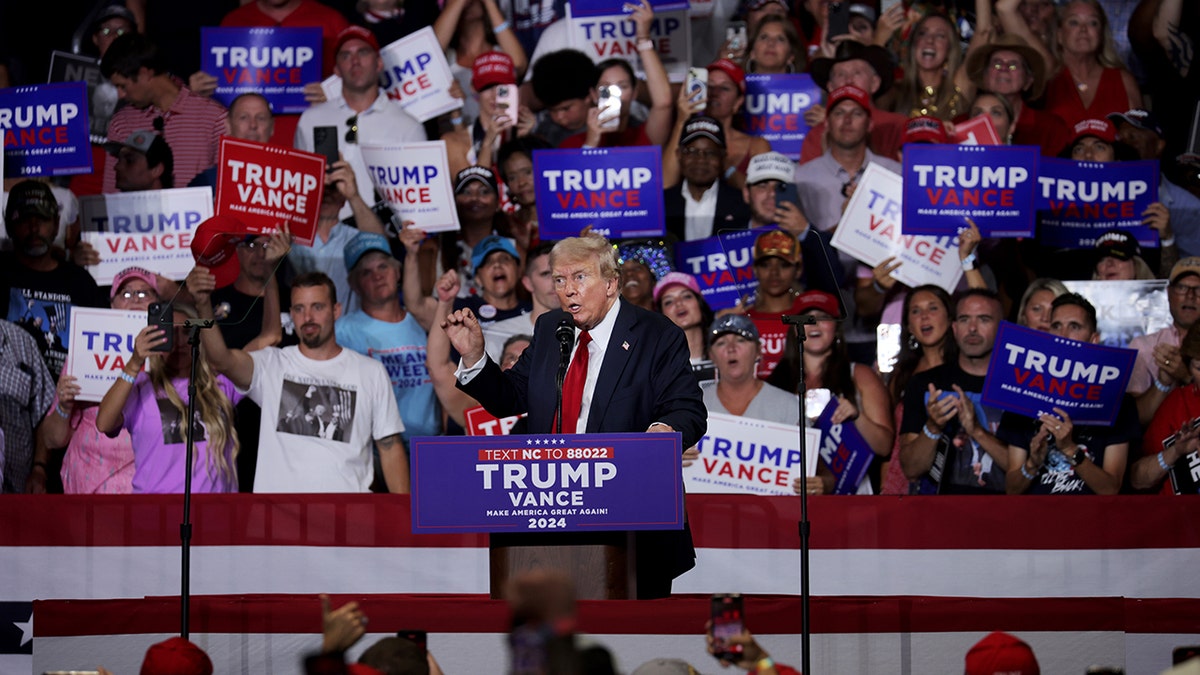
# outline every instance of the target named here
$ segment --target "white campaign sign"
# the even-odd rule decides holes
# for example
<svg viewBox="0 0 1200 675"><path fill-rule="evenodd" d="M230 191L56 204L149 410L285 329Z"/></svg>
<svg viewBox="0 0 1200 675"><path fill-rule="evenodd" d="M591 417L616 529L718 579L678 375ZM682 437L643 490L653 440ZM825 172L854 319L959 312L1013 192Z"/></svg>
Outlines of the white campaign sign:
<svg viewBox="0 0 1200 675"><path fill-rule="evenodd" d="M82 401L99 402L124 369L127 360L133 352L134 339L147 324L147 316L145 312L89 308L73 306L71 310L71 335L65 372L75 377L81 390L76 399Z"/></svg>
<svg viewBox="0 0 1200 675"><path fill-rule="evenodd" d="M450 88L454 81L449 64L432 28L428 26L386 46L379 52L385 64L379 82L389 100L399 104L410 115L423 122L442 114L462 107L463 101L450 95Z"/></svg>
<svg viewBox="0 0 1200 675"><path fill-rule="evenodd" d="M415 226L428 232L456 231L460 229L454 195L453 177L449 174L448 157L444 140L409 144L361 145L361 153L373 184L383 198L399 215L402 221L413 221Z"/></svg>
<svg viewBox="0 0 1200 675"><path fill-rule="evenodd" d="M637 49L633 21L630 14L578 17L570 17L569 13L571 46L587 54L597 63L612 58L621 58L629 62L639 77L645 79ZM679 84L685 80L691 61L691 22L688 9L656 12L650 34L670 81Z"/></svg>
<svg viewBox="0 0 1200 675"><path fill-rule="evenodd" d="M886 258L895 256L902 264L890 274L899 281L911 287L933 283L950 292L954 291L963 273L957 250L957 238L928 236L903 235L901 226L903 184L901 176L875 164L869 164L858 184L832 238L834 247L873 267Z"/></svg>
<svg viewBox="0 0 1200 675"><path fill-rule="evenodd" d="M100 264L87 268L99 285L110 284L117 273L130 266L140 266L174 280L182 280L195 264L190 248L193 229L213 215L213 194L210 186L86 196L80 199L82 238L96 249L100 257Z"/></svg>
<svg viewBox="0 0 1200 675"><path fill-rule="evenodd" d="M798 475L800 460L798 427L727 414L710 413L708 417L708 431L697 445L701 455L692 465L683 469L686 492L692 493L745 493L765 495L793 495L792 482ZM807 463L805 475L814 477L820 450L820 429L805 428Z"/></svg>

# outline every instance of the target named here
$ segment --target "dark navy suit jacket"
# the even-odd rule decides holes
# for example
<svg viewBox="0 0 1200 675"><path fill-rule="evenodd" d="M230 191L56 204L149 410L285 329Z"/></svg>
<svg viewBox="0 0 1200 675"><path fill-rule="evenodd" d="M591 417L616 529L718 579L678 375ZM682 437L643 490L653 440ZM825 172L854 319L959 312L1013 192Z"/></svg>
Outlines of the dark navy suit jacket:
<svg viewBox="0 0 1200 675"><path fill-rule="evenodd" d="M587 433L644 432L654 422L666 423L681 434L684 449L696 445L707 429L707 414L700 389L691 370L686 339L682 331L663 315L644 310L619 299L612 309L618 313L594 392L587 422ZM513 368L504 372L489 358L482 372L460 388L480 402L492 414L500 418L528 412L528 433L551 433L556 403L556 375L561 351L554 333L561 319L570 315L559 309L544 313L535 324L534 339ZM639 597L646 597L640 589L668 581L694 566L694 550L689 529L678 531L639 532L636 537Z"/></svg>

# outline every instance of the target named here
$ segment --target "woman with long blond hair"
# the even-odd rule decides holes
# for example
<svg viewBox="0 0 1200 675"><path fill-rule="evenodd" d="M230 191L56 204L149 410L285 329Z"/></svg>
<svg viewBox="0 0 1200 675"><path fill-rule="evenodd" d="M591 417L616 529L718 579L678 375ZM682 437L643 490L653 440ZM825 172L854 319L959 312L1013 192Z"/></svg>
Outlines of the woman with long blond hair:
<svg viewBox="0 0 1200 675"><path fill-rule="evenodd" d="M113 436L125 428L130 434L134 451L133 493L177 493L183 491L187 430L187 395L191 358L184 321L197 315L191 307L175 304L173 309L174 345L170 352L154 352L153 348L166 344L167 336L159 326L147 326L135 337L134 350L120 376L102 399L96 419L98 431ZM237 476L234 462L238 451L238 441L234 426L233 405L242 397L227 378L218 376L201 357L196 372L195 451L192 467L192 492L237 492Z"/></svg>

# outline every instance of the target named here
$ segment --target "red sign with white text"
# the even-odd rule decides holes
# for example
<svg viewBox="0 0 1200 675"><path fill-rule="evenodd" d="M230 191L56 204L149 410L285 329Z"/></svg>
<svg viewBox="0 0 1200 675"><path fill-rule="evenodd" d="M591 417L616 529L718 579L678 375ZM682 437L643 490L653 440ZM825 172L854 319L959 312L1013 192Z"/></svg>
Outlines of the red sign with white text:
<svg viewBox="0 0 1200 675"><path fill-rule="evenodd" d="M1000 138L990 117L984 113L963 122L955 124L954 128L953 141L959 144L982 145L1001 145Z"/></svg>
<svg viewBox="0 0 1200 675"><path fill-rule="evenodd" d="M313 242L323 194L325 167L324 156L293 149L224 137L220 142L215 214L232 216L244 223L248 232L259 233L287 224L296 243L308 246Z"/></svg>
<svg viewBox="0 0 1200 675"><path fill-rule="evenodd" d="M488 413L481 405L464 411L467 435L472 436L505 435L509 435L513 426L523 415L499 419Z"/></svg>

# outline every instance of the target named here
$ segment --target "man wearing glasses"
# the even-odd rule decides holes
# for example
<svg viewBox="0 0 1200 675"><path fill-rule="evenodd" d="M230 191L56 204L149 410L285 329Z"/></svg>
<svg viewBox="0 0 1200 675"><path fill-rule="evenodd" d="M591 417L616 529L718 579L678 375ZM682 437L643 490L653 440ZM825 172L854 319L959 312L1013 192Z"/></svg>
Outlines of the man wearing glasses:
<svg viewBox="0 0 1200 675"><path fill-rule="evenodd" d="M1187 257L1174 264L1169 277L1168 298L1172 324L1155 333L1135 338L1130 342L1129 347L1138 351L1135 367L1126 390L1137 398L1139 419L1143 425L1148 424L1157 409L1175 387L1192 382L1191 374L1180 353L1179 347L1183 338L1200 317L1200 257Z"/></svg>
<svg viewBox="0 0 1200 675"><path fill-rule="evenodd" d="M372 32L359 26L350 26L339 33L335 46L335 72L342 80L340 94L310 108L301 115L293 143L295 148L311 152L314 146L313 133L315 127L334 126L339 127L338 144L342 159L349 163L354 172L357 184L363 189L362 196L369 206L376 202L371 180L360 150L360 144L375 143L406 143L426 141L426 134L421 124L397 105L388 100L378 83L383 66L378 43ZM344 219L353 214L347 203L338 214Z"/></svg>
<svg viewBox="0 0 1200 675"><path fill-rule="evenodd" d="M698 116L690 119L684 124L676 154L683 179L681 184L664 189L664 208L667 231L681 240L692 240L715 236L721 230L743 228L751 214L740 193L723 180L726 140L722 124L712 117Z"/></svg>

